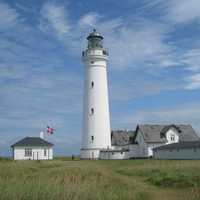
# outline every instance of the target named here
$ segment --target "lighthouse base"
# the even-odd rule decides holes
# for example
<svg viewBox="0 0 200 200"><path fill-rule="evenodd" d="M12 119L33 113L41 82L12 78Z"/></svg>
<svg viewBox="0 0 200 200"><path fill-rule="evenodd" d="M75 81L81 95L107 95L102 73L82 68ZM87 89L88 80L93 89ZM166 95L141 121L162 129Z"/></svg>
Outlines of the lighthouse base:
<svg viewBox="0 0 200 200"><path fill-rule="evenodd" d="M94 160L99 159L100 155L100 150L102 149L81 149L81 159L96 159Z"/></svg>

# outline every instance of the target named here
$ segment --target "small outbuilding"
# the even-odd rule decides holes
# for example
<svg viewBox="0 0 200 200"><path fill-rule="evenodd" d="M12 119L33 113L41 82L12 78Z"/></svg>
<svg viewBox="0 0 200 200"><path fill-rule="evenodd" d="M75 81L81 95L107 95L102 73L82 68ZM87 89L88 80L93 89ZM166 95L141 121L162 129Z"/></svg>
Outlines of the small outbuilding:
<svg viewBox="0 0 200 200"><path fill-rule="evenodd" d="M153 151L153 157L156 159L200 159L200 141L193 141L189 142L184 142L174 143L158 147L154 148Z"/></svg>
<svg viewBox="0 0 200 200"><path fill-rule="evenodd" d="M39 137L25 137L25 138L11 145L13 155L13 159L16 160L49 160L53 159L53 144L48 142L45 140Z"/></svg>

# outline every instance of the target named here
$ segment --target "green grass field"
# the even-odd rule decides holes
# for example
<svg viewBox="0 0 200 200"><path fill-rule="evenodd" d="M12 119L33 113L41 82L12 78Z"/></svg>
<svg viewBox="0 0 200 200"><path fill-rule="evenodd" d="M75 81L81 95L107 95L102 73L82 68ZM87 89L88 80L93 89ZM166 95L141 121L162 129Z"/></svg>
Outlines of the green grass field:
<svg viewBox="0 0 200 200"><path fill-rule="evenodd" d="M103 199L110 200L127 200L131 199L136 200L200 200L200 161L169 161L147 160L101 161L73 161L62 159L57 159L53 161L13 161L1 159L0 162L0 200L64 200L75 200L79 199L84 200L105 200Z"/></svg>

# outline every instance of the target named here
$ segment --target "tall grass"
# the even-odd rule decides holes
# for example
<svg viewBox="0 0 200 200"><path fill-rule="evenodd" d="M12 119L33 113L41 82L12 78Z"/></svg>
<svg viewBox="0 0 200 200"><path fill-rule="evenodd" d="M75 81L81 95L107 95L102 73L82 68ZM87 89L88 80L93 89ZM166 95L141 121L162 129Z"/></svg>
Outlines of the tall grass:
<svg viewBox="0 0 200 200"><path fill-rule="evenodd" d="M111 161L70 161L63 158L52 161L14 161L0 160L0 200L72 200L91 200L113 200L127 200L131 199L136 200L143 200L188 199L195 200L200 199L199 183L200 171L200 161L165 161L143 160Z"/></svg>

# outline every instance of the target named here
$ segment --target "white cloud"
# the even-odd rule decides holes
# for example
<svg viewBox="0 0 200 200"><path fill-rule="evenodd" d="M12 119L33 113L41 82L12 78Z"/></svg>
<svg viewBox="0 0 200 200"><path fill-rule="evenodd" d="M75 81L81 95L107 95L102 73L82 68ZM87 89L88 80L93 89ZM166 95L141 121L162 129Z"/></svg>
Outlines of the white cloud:
<svg viewBox="0 0 200 200"><path fill-rule="evenodd" d="M143 6L139 9L142 14L144 14L147 12L151 13L153 12L158 14L159 16L159 20L161 20L166 21L172 25L177 24L185 24L190 23L195 21L199 22L200 16L200 1L198 0L153 0L155 1L149 0L145 0L141 2Z"/></svg>
<svg viewBox="0 0 200 200"><path fill-rule="evenodd" d="M200 131L200 127L199 123L200 119L200 104L198 103L192 102L194 103L190 103L181 105L174 107L170 107L152 110L141 110L133 114L128 116L126 115L123 119L119 124L123 124L123 126L132 126L139 124L149 123L162 124L162 123L167 124L179 123L180 124L190 124L194 126L198 131Z"/></svg>
<svg viewBox="0 0 200 200"><path fill-rule="evenodd" d="M84 28L85 27L92 27L94 28L96 26L97 22L100 17L97 13L93 12L89 13L88 13L82 16L79 21L79 26Z"/></svg>
<svg viewBox="0 0 200 200"><path fill-rule="evenodd" d="M15 9L11 8L8 4L1 2L0 3L0 30L6 30L14 26L18 23L19 17L19 16Z"/></svg>
<svg viewBox="0 0 200 200"><path fill-rule="evenodd" d="M156 67L161 66L166 67L173 66L177 64L174 60L173 55L174 46L172 44L168 44L164 41L167 39L168 27L162 24L140 18L136 18L134 22L127 22L124 18L108 19L98 14L99 13L91 12L87 13L80 18L77 23L70 23L70 20L65 17L67 15L67 11L56 5L45 4L41 12L42 15L40 27L44 28L46 27L54 29L56 34L70 51L68 52L74 53L79 56L81 50L85 45L86 41L83 36L87 34L90 27L97 27L98 31L104 35L105 39L105 46L109 46L110 58L110 63L114 69L120 69L124 70L128 68L138 68L144 63L147 67L152 66ZM67 27L70 27L71 32L69 32ZM51 12L55 13L57 14L51 14ZM57 22L58 18L60 23Z"/></svg>
<svg viewBox="0 0 200 200"><path fill-rule="evenodd" d="M164 30L162 33L162 25L153 22L141 21L139 27L133 25L128 27L124 26L119 29L115 29L115 28L111 31L107 32L105 36L107 43L106 43L109 47L111 58L111 63L114 68L122 69L131 68L138 68L142 65L145 65L147 67L151 66L156 67L160 66L167 67L175 64L172 57L171 58L172 52L172 47L165 42L166 36ZM165 66L161 64L165 62Z"/></svg>
<svg viewBox="0 0 200 200"><path fill-rule="evenodd" d="M176 23L187 23L196 20L200 21L200 1L198 0L171 0L167 2L167 12L168 10L167 18Z"/></svg>
<svg viewBox="0 0 200 200"><path fill-rule="evenodd" d="M197 49L191 49L189 50L185 53L184 53L180 59L182 60L183 64L185 64L187 69L193 72L199 72L200 70L200 48L195 48Z"/></svg>
<svg viewBox="0 0 200 200"><path fill-rule="evenodd" d="M43 31L54 31L58 36L60 38L64 37L69 31L70 29L70 25L68 21L68 15L67 17L66 9L64 5L57 5L53 3L49 2L48 2L46 3L45 3L41 10L41 20L40 29Z"/></svg>
<svg viewBox="0 0 200 200"><path fill-rule="evenodd" d="M195 74L190 76L186 79L186 82L188 82L187 86L186 84L186 89L192 90L195 89L200 89L200 73L197 73L199 74Z"/></svg>

